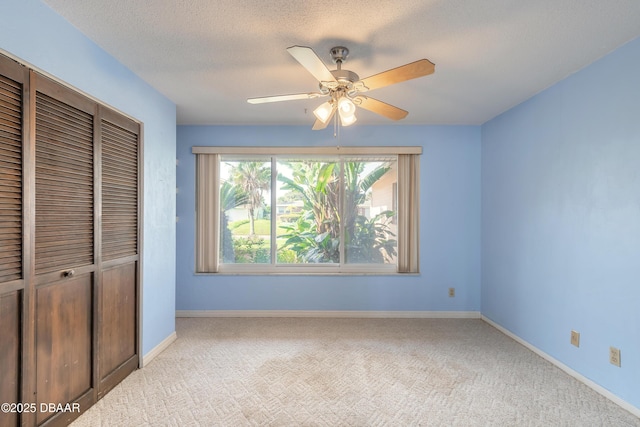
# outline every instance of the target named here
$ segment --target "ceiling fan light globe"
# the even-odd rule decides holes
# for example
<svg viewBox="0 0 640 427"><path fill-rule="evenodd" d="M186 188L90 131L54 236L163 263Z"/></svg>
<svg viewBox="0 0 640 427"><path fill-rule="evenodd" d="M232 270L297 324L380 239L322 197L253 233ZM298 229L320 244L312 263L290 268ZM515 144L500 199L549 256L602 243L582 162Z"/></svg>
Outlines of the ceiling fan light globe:
<svg viewBox="0 0 640 427"><path fill-rule="evenodd" d="M347 116L352 116L355 114L356 108L355 104L348 98L346 97L342 97L338 102L338 107L340 112L341 118L343 114Z"/></svg>
<svg viewBox="0 0 640 427"><path fill-rule="evenodd" d="M341 110L339 110L339 113L341 121L342 126L346 127L351 125L357 121L357 117L353 114L346 114Z"/></svg>
<svg viewBox="0 0 640 427"><path fill-rule="evenodd" d="M325 102L315 109L313 112L317 119L321 121L322 123L326 123L330 118L332 114L333 110L333 105L329 102Z"/></svg>

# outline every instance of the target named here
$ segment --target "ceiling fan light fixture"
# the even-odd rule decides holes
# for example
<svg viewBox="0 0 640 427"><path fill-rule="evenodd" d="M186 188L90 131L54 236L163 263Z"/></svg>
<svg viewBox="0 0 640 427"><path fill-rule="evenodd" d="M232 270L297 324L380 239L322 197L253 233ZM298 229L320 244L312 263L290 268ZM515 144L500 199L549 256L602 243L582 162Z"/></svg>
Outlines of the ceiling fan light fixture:
<svg viewBox="0 0 640 427"><path fill-rule="evenodd" d="M347 115L349 114L344 114L342 110L339 110L339 113L341 121L342 126L349 126L356 122L357 120L355 114Z"/></svg>
<svg viewBox="0 0 640 427"><path fill-rule="evenodd" d="M349 126L356 122L357 119L355 115L356 107L354 103L347 97L344 96L339 99L338 104L338 112L340 116L342 126Z"/></svg>
<svg viewBox="0 0 640 427"><path fill-rule="evenodd" d="M351 116L355 114L356 108L355 104L348 98L343 96L339 99L338 104L339 111L341 116L341 118L343 114L347 116Z"/></svg>
<svg viewBox="0 0 640 427"><path fill-rule="evenodd" d="M333 104L328 101L316 108L313 112L317 119L324 123L325 123L331 118L334 108Z"/></svg>

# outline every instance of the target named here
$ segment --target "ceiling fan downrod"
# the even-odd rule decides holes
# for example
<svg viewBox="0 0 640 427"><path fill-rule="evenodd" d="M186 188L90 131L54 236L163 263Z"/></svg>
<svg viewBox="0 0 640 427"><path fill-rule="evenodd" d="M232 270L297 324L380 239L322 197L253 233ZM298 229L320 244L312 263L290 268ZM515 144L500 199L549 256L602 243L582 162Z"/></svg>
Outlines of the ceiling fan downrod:
<svg viewBox="0 0 640 427"><path fill-rule="evenodd" d="M342 64L346 60L349 53L349 49L343 46L337 46L330 49L330 52L332 60L336 65L338 69L330 71L331 73L339 83L339 85L347 88L347 91L351 91L351 85L355 82L359 80L359 76L355 73L349 70L342 70ZM321 88L323 85L321 82Z"/></svg>

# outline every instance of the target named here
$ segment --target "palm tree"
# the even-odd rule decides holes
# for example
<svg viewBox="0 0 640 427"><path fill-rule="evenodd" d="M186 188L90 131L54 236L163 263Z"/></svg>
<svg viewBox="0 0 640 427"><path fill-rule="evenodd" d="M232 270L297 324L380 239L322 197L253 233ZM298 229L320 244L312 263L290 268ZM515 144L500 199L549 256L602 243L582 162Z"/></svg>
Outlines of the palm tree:
<svg viewBox="0 0 640 427"><path fill-rule="evenodd" d="M280 226L287 231L279 237L286 238L285 246L296 252L304 262L339 262L340 255L339 250L340 215L339 208L339 181L338 177L339 163L316 161L287 162L291 170L292 177L290 178L282 174L278 174L278 178L283 184L282 189L296 193L303 200L304 214L298 219L297 224Z"/></svg>
<svg viewBox="0 0 640 427"><path fill-rule="evenodd" d="M263 162L238 162L236 165L232 165L231 175L234 184L240 188L247 195L249 215L250 227L249 233L251 236L255 235L255 212L263 203L263 191L270 189L271 175L270 168Z"/></svg>
<svg viewBox="0 0 640 427"><path fill-rule="evenodd" d="M339 170L339 163L311 161L307 162L293 162L289 165L292 169L292 179L281 174L277 177L283 184L283 189L295 192L301 196L307 214L302 216L296 225L283 227L288 232L281 236L288 239L285 245L290 247L305 259L314 262L339 262L340 227L344 227L347 246L362 241L361 236L355 236L366 231L371 238L367 244L376 250L385 249L391 241L386 240L389 233L384 229L386 225L381 222L389 214L379 215L368 222L358 215L358 206L365 202L369 188L391 169L387 164L381 164L363 176L365 169L365 162L344 162L343 171L344 198L341 217L340 211Z"/></svg>
<svg viewBox="0 0 640 427"><path fill-rule="evenodd" d="M345 188L344 195L344 213L343 226L345 227L347 240L354 236L356 226L355 223L358 216L358 206L365 202L369 189L390 170L389 164L381 164L369 172L364 176L361 175L365 169L365 163L361 162L344 162L344 184Z"/></svg>

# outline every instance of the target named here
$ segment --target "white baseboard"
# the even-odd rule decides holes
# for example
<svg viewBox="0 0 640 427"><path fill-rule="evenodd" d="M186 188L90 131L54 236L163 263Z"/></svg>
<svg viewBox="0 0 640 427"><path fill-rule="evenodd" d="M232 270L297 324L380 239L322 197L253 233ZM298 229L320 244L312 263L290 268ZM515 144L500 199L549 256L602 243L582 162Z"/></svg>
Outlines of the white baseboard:
<svg viewBox="0 0 640 427"><path fill-rule="evenodd" d="M177 335L175 331L171 334L151 350L147 354L143 355L141 362L140 368L144 367L173 343L177 339Z"/></svg>
<svg viewBox="0 0 640 427"><path fill-rule="evenodd" d="M373 318L440 318L481 319L480 313L475 311L372 311L358 310L354 311L340 310L327 311L323 310L176 310L176 317L209 317L264 318Z"/></svg>
<svg viewBox="0 0 640 427"><path fill-rule="evenodd" d="M640 409L632 405L614 394L608 390L582 375L548 354L539 349L493 321L485 316L481 316L482 320L489 324L503 333L516 341L565 372L603 396L634 415L640 418Z"/></svg>

